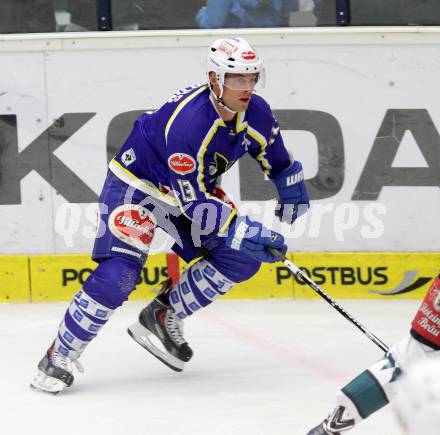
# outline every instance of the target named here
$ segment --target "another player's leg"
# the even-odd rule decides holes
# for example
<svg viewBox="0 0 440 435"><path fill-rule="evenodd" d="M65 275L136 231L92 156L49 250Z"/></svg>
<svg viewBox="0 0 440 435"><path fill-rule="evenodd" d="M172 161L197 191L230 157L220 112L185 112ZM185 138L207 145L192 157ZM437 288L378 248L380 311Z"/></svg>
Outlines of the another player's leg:
<svg viewBox="0 0 440 435"><path fill-rule="evenodd" d="M411 334L409 334L394 344L382 359L371 366L342 388L337 397L337 404L334 410L321 424L309 431L307 435L338 435L352 428L358 423L383 407L395 396L397 391L396 384L401 378L401 374L418 361L429 358L440 358L440 329L436 323L436 320L440 311L440 278L437 277L430 288L412 324Z"/></svg>
<svg viewBox="0 0 440 435"><path fill-rule="evenodd" d="M439 353L408 335L393 345L384 357L352 380L339 391L336 401L336 407L322 423L310 431L307 435L319 435L340 434L352 428L361 421L365 419L389 403L396 394L396 384L400 379L401 375L413 362L433 356Z"/></svg>
<svg viewBox="0 0 440 435"><path fill-rule="evenodd" d="M308 432L308 435L338 435L353 428L359 422L387 404L389 400L389 395L393 387L393 383L399 376L401 372L394 359L389 353L383 359L376 363L356 377L339 391L336 401L336 406L332 412L317 426Z"/></svg>
<svg viewBox="0 0 440 435"><path fill-rule="evenodd" d="M228 248L222 244L210 251L207 256L194 264L184 272L177 283L173 285L168 281L158 296L145 308L141 311L138 321L129 327L128 332L134 340L175 371L182 371L185 363L192 357L193 352L183 336L182 320L211 303L229 290L237 283L249 279L258 271L261 263L240 252Z"/></svg>

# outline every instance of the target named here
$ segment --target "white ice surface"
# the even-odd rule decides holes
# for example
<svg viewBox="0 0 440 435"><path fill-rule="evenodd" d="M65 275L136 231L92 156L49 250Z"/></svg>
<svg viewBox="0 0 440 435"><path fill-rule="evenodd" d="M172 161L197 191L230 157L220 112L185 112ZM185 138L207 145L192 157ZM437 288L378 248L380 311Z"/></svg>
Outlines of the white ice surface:
<svg viewBox="0 0 440 435"><path fill-rule="evenodd" d="M219 301L185 321L185 335L196 354L183 373L173 372L145 351L127 335L126 328L136 317L143 304L136 302L127 303L117 312L86 351L81 359L86 371L76 375L74 386L57 396L38 393L29 389L29 382L36 372L36 365L53 338L67 304L0 304L0 434L11 435L79 435L99 434L120 435L305 435L309 429L321 421L332 408L337 390L381 356L380 350L323 300L271 300L267 301ZM389 345L407 332L419 302L390 300L386 301L342 301L341 305ZM389 405L357 426L350 435L401 435Z"/></svg>

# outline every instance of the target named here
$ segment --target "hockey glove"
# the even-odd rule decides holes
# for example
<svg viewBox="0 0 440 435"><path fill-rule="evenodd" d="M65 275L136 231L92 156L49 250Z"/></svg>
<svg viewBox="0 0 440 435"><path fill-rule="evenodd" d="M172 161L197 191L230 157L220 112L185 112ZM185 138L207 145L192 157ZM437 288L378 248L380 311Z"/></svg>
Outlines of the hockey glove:
<svg viewBox="0 0 440 435"><path fill-rule="evenodd" d="M279 196L279 200L275 210L275 215L279 218L281 222L292 224L297 218L306 213L309 206L309 198L305 184L301 162L295 161L292 165L287 168L277 176L272 179L278 191Z"/></svg>
<svg viewBox="0 0 440 435"><path fill-rule="evenodd" d="M267 248L273 248L278 250L285 254L287 250L287 246L282 235L266 228L260 223L253 221L247 217L243 216L236 219L230 225L227 236L225 240L226 245L235 250L238 250L246 253L259 261L272 263L278 261L278 259Z"/></svg>

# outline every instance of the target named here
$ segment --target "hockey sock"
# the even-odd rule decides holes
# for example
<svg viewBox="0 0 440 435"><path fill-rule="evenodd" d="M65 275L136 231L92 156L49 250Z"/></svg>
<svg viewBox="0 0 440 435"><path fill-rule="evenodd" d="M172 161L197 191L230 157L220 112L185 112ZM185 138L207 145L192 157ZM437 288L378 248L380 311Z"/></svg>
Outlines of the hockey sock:
<svg viewBox="0 0 440 435"><path fill-rule="evenodd" d="M384 406L389 403L389 397L393 397L395 388L394 383L401 376L401 371L395 360L391 354L387 354L384 358L378 361L356 377L340 390L341 392L338 398L338 403L345 407L348 412L352 415L356 422L369 416Z"/></svg>
<svg viewBox="0 0 440 435"><path fill-rule="evenodd" d="M169 301L177 316L181 319L185 318L201 308L207 306L217 298L227 292L235 283L227 278L221 273L210 263L206 260L200 260L185 271L182 275L178 283L173 286L169 293Z"/></svg>
<svg viewBox="0 0 440 435"><path fill-rule="evenodd" d="M68 308L62 321L59 327L57 338L56 337L54 348L62 354L74 360L79 357L86 347L108 320L114 311L97 302L81 289L74 297Z"/></svg>

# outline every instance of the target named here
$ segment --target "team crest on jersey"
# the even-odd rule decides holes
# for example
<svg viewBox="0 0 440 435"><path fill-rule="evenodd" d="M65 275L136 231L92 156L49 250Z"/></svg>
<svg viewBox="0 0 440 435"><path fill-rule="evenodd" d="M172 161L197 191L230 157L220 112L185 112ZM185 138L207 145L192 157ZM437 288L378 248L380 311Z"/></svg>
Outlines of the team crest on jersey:
<svg viewBox="0 0 440 435"><path fill-rule="evenodd" d="M256 54L254 52L250 51L246 51L242 53L241 56L244 60L252 60L256 58Z"/></svg>
<svg viewBox="0 0 440 435"><path fill-rule="evenodd" d="M196 163L194 159L190 155L183 153L173 153L168 159L168 164L170 169L174 172L180 175L184 175L189 174L195 171L196 167Z"/></svg>
<svg viewBox="0 0 440 435"><path fill-rule="evenodd" d="M130 148L122 154L121 159L122 163L126 166L128 166L133 163L136 159L136 155L133 149L131 148Z"/></svg>
<svg viewBox="0 0 440 435"><path fill-rule="evenodd" d="M108 223L111 233L120 240L134 247L143 252L147 252L152 241L157 223L155 218L149 210L139 205L133 204L124 204L114 209L110 215Z"/></svg>
<svg viewBox="0 0 440 435"><path fill-rule="evenodd" d="M217 178L218 177L229 169L235 162L236 161L230 161L223 155L215 151L214 156L214 161L209 164L209 173L213 178Z"/></svg>

